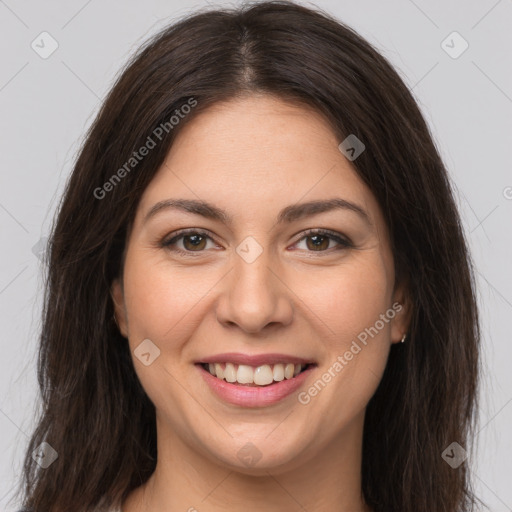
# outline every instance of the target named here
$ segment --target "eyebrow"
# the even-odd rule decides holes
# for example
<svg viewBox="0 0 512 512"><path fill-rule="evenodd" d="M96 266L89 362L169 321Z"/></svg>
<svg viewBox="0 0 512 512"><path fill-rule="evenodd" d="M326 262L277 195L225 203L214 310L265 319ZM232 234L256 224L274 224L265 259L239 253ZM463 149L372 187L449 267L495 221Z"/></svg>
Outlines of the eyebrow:
<svg viewBox="0 0 512 512"><path fill-rule="evenodd" d="M340 198L332 198L332 199L312 201L290 205L280 211L277 218L277 224L290 223L305 217L335 210L346 210L354 212L368 224L373 225L366 211L360 206L347 200ZM199 215L212 220L221 222L227 225L233 225L233 218L223 210L207 202L201 200L185 199L165 199L153 205L144 218L144 222L146 222L158 213L162 211L171 209L178 210Z"/></svg>

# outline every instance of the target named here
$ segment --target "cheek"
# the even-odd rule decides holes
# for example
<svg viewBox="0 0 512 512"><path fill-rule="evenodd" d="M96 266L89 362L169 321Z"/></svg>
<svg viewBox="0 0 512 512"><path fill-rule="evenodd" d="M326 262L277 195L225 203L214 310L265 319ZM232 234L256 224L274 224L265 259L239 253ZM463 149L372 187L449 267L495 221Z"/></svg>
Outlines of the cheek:
<svg viewBox="0 0 512 512"><path fill-rule="evenodd" d="M174 269L160 256L143 249L137 249L127 254L124 270L124 288L128 322L129 342L136 373L144 389L159 411L168 411L174 408L181 411L186 410L189 397L183 390L180 371L177 367L182 363L182 353L191 334L198 326L198 313L202 305L201 299L212 286L194 276L190 270ZM137 349L146 338L150 340L159 350L158 356L148 366L138 360ZM183 429L182 420L171 416L175 430ZM187 430L183 430L183 438L187 436Z"/></svg>
<svg viewBox="0 0 512 512"><path fill-rule="evenodd" d="M364 329L374 325L379 318L390 306L392 295L392 288L387 271L377 259L366 264L360 262L356 265L341 266L328 273L311 276L306 280L302 280L302 284L294 287L301 298L309 309L314 312L333 337L341 350L346 342L356 337Z"/></svg>
<svg viewBox="0 0 512 512"><path fill-rule="evenodd" d="M181 269L171 268L161 257L157 259L153 254L145 254L144 249L132 253L126 261L124 275L125 297L128 316L128 324L130 335L130 343L136 343L138 339L149 338L162 347L168 344L168 339L180 339L180 333L190 329L201 306L201 300L212 286L207 279L199 279L192 269Z"/></svg>
<svg viewBox="0 0 512 512"><path fill-rule="evenodd" d="M365 406L377 387L386 365L390 347L390 337L391 321L394 311L390 311L392 296L392 276L384 260L375 252L330 272L328 279L316 280L310 278L297 295L308 298L303 301L315 314L317 328L323 332L323 347L325 355L322 366L325 378L319 377L323 382L311 390L311 397L322 396L313 406L322 408L327 404L333 405L333 411L345 411L339 417L337 412L332 418L333 424L341 424L353 413ZM381 314L386 318L383 322Z"/></svg>
<svg viewBox="0 0 512 512"><path fill-rule="evenodd" d="M330 439L363 413L380 382L387 363L390 347L390 323L381 320L380 315L385 314L389 306L389 299L385 279L361 279L353 273L350 278L344 277L336 280L337 287L331 301L323 301L318 307L316 311L321 321L317 325L322 328L325 335L323 341L324 357L316 379L298 397L299 403L304 406L309 418L323 418L317 434L319 438ZM325 297L327 289L318 290L318 297Z"/></svg>
<svg viewBox="0 0 512 512"><path fill-rule="evenodd" d="M366 264L361 261L345 271L340 270L316 289L313 299L317 304L316 313L329 328L330 334L326 340L327 359L322 369L324 373L319 378L324 382L309 391L314 395L323 395L313 406L321 408L330 403L329 412L322 411L329 416L332 412L331 420L333 425L341 425L352 415L364 408L376 389L384 371L389 353L391 320L395 312L391 309L392 289L392 277L379 257L369 258Z"/></svg>

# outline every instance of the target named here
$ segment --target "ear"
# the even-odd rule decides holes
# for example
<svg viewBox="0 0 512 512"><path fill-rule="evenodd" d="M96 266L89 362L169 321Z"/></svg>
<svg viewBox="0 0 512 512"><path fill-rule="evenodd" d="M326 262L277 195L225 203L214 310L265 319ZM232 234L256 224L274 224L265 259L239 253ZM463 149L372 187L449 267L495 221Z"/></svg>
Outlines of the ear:
<svg viewBox="0 0 512 512"><path fill-rule="evenodd" d="M128 327L126 310L124 298L124 294L122 282L118 279L115 279L112 284L111 289L111 295L114 305L114 313L117 325L121 334L126 338L128 338Z"/></svg>
<svg viewBox="0 0 512 512"><path fill-rule="evenodd" d="M391 339L392 343L399 343L404 335L404 334L409 335L410 322L412 313L412 307L409 295L405 285L400 285L395 290L393 297L392 308L395 312L395 316L391 321Z"/></svg>

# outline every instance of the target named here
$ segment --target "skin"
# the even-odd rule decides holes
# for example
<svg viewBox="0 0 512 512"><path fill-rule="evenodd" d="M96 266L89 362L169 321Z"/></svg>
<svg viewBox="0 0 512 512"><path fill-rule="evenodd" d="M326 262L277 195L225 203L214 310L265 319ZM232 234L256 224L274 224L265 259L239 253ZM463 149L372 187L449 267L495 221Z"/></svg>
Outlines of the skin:
<svg viewBox="0 0 512 512"><path fill-rule="evenodd" d="M131 493L123 505L122 512L141 512L160 510L211 512L304 510L320 512L369 510L361 498L361 447L365 409L383 374L391 344L399 342L407 330L408 312L403 289L395 286L395 272L387 228L377 201L338 148L339 142L325 119L310 108L265 95L252 95L214 105L191 120L178 135L165 161L143 194L127 243L123 278L111 286L119 328L129 343L137 376L156 408L158 455L157 468L148 482ZM218 398L203 381L194 362L224 352L291 354L316 361L317 365L299 391L305 391L347 351L358 334L374 324L397 301L404 307L377 333L307 405L298 402L296 392L271 406L252 408L231 405ZM358 205L365 211L370 222L347 208L309 215L280 225L276 223L279 210L293 204L339 197ZM158 201L181 198L208 201L232 217L232 225L175 209L163 209L145 221L146 214ZM185 227L207 230L213 235L196 246L185 236L167 248L161 243ZM261 245L263 253L250 264L234 250L249 235ZM132 353L144 339L151 339L161 354L147 367ZM331 238L304 236L304 230L326 228L349 238L354 247L344 247ZM262 456L255 466L246 466L236 454L249 441ZM192 256L179 255L172 247L188 251Z"/></svg>

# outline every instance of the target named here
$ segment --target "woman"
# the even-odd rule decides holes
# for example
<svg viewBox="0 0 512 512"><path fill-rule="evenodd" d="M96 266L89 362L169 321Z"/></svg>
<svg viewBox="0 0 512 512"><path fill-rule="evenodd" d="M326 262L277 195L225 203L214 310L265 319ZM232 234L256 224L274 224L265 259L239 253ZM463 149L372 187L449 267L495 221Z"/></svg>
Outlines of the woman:
<svg viewBox="0 0 512 512"><path fill-rule="evenodd" d="M39 370L44 411L31 440L25 461L24 506L31 511L248 511L262 510L448 512L476 510L465 459L470 448L476 397L479 333L471 264L446 171L414 99L391 65L355 32L325 14L287 2L269 2L234 9L200 12L162 31L142 48L115 84L89 132L69 181L52 234Z"/></svg>

